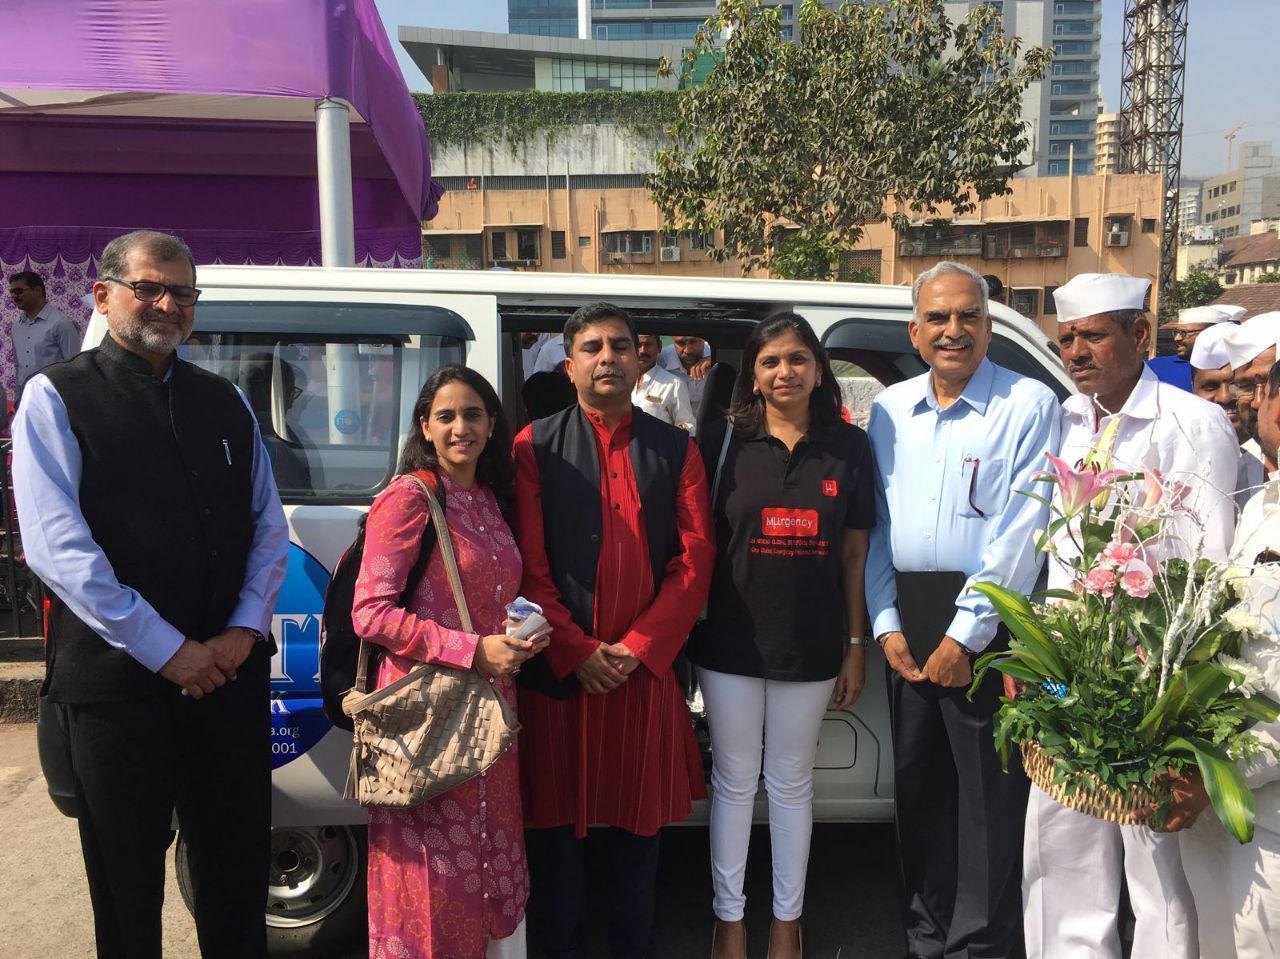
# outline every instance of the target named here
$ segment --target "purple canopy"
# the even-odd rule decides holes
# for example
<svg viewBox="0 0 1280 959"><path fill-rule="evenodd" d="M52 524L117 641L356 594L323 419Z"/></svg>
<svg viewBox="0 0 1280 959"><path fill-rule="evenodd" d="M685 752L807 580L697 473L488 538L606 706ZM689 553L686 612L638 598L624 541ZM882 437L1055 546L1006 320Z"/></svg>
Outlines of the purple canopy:
<svg viewBox="0 0 1280 959"><path fill-rule="evenodd" d="M356 262L371 265L421 265L421 221L434 216L441 190L430 178L430 158L424 125L401 74L372 0L16 0L0 2L0 31L7 48L0 60L0 270L5 278L23 268L42 273L53 303L80 320L88 317L78 300L88 290L98 256L108 239L135 228L156 228L182 235L200 262L304 264L320 262L314 104L330 97L350 103ZM10 326L16 314L7 296L0 298L0 376L12 384Z"/></svg>

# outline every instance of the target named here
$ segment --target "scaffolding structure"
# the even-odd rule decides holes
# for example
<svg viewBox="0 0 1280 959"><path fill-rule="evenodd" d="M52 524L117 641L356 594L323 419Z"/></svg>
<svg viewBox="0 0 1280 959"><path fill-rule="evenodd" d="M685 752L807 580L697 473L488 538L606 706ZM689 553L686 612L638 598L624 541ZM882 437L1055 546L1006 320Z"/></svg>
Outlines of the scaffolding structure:
<svg viewBox="0 0 1280 959"><path fill-rule="evenodd" d="M1124 19L1124 48L1120 126L1121 172L1163 174L1165 184L1161 225L1160 271L1158 289L1161 297L1170 292L1176 281L1176 257L1179 232L1179 186L1181 163L1188 0L1126 0Z"/></svg>

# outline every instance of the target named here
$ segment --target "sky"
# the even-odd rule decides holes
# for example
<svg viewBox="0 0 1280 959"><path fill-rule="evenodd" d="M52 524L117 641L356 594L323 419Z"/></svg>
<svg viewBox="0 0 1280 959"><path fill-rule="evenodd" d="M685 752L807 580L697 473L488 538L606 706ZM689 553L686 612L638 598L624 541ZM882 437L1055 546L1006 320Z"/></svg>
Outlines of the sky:
<svg viewBox="0 0 1280 959"><path fill-rule="evenodd" d="M1273 142L1280 153L1280 88L1275 80L1278 70L1274 38L1280 34L1280 0L1190 0L1184 118L1183 175L1213 175L1226 171L1226 133L1240 121L1247 123L1236 137L1232 167L1238 166L1241 143L1258 140ZM402 25L502 32L507 30L507 0L376 0L411 90L429 90L429 84L398 44L397 27ZM1108 111L1120 110L1124 0L1103 0L1102 92Z"/></svg>

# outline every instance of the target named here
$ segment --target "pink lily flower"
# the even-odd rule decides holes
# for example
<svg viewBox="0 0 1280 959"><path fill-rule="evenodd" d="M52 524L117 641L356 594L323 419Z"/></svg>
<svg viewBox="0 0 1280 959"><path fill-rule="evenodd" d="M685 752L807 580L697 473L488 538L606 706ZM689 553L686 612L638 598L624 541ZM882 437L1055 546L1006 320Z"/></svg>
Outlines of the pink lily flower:
<svg viewBox="0 0 1280 959"><path fill-rule="evenodd" d="M1058 486L1062 504L1062 516L1073 517L1083 511L1093 500L1099 499L1103 505L1111 489L1111 485L1116 478L1125 475L1124 471L1112 470L1096 473L1091 469L1074 470L1063 460L1052 454L1045 454L1053 468L1053 472L1041 471L1032 478L1049 478ZM1100 509L1101 504L1094 504Z"/></svg>

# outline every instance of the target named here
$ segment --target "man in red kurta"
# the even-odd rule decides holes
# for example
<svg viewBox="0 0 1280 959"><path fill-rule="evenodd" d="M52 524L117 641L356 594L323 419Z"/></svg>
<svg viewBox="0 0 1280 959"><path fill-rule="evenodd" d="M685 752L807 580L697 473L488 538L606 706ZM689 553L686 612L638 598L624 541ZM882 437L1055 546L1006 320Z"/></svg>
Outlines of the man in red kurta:
<svg viewBox="0 0 1280 959"><path fill-rule="evenodd" d="M714 555L707 481L700 457L686 433L632 408L631 395L638 373L635 326L625 311L606 303L577 310L565 326L566 368L579 396L577 406L527 427L515 440L516 486L524 594L542 606L555 631L543 657L554 678L574 685L561 699L523 686L520 696L522 792L533 841L541 847L541 868L533 875L534 936L548 959L586 956L582 932L586 893L582 846L588 824L610 828L610 915L608 947L613 957L643 957L651 952L659 829L690 814L692 799L705 797L702 768L683 692L672 665L707 597Z"/></svg>

